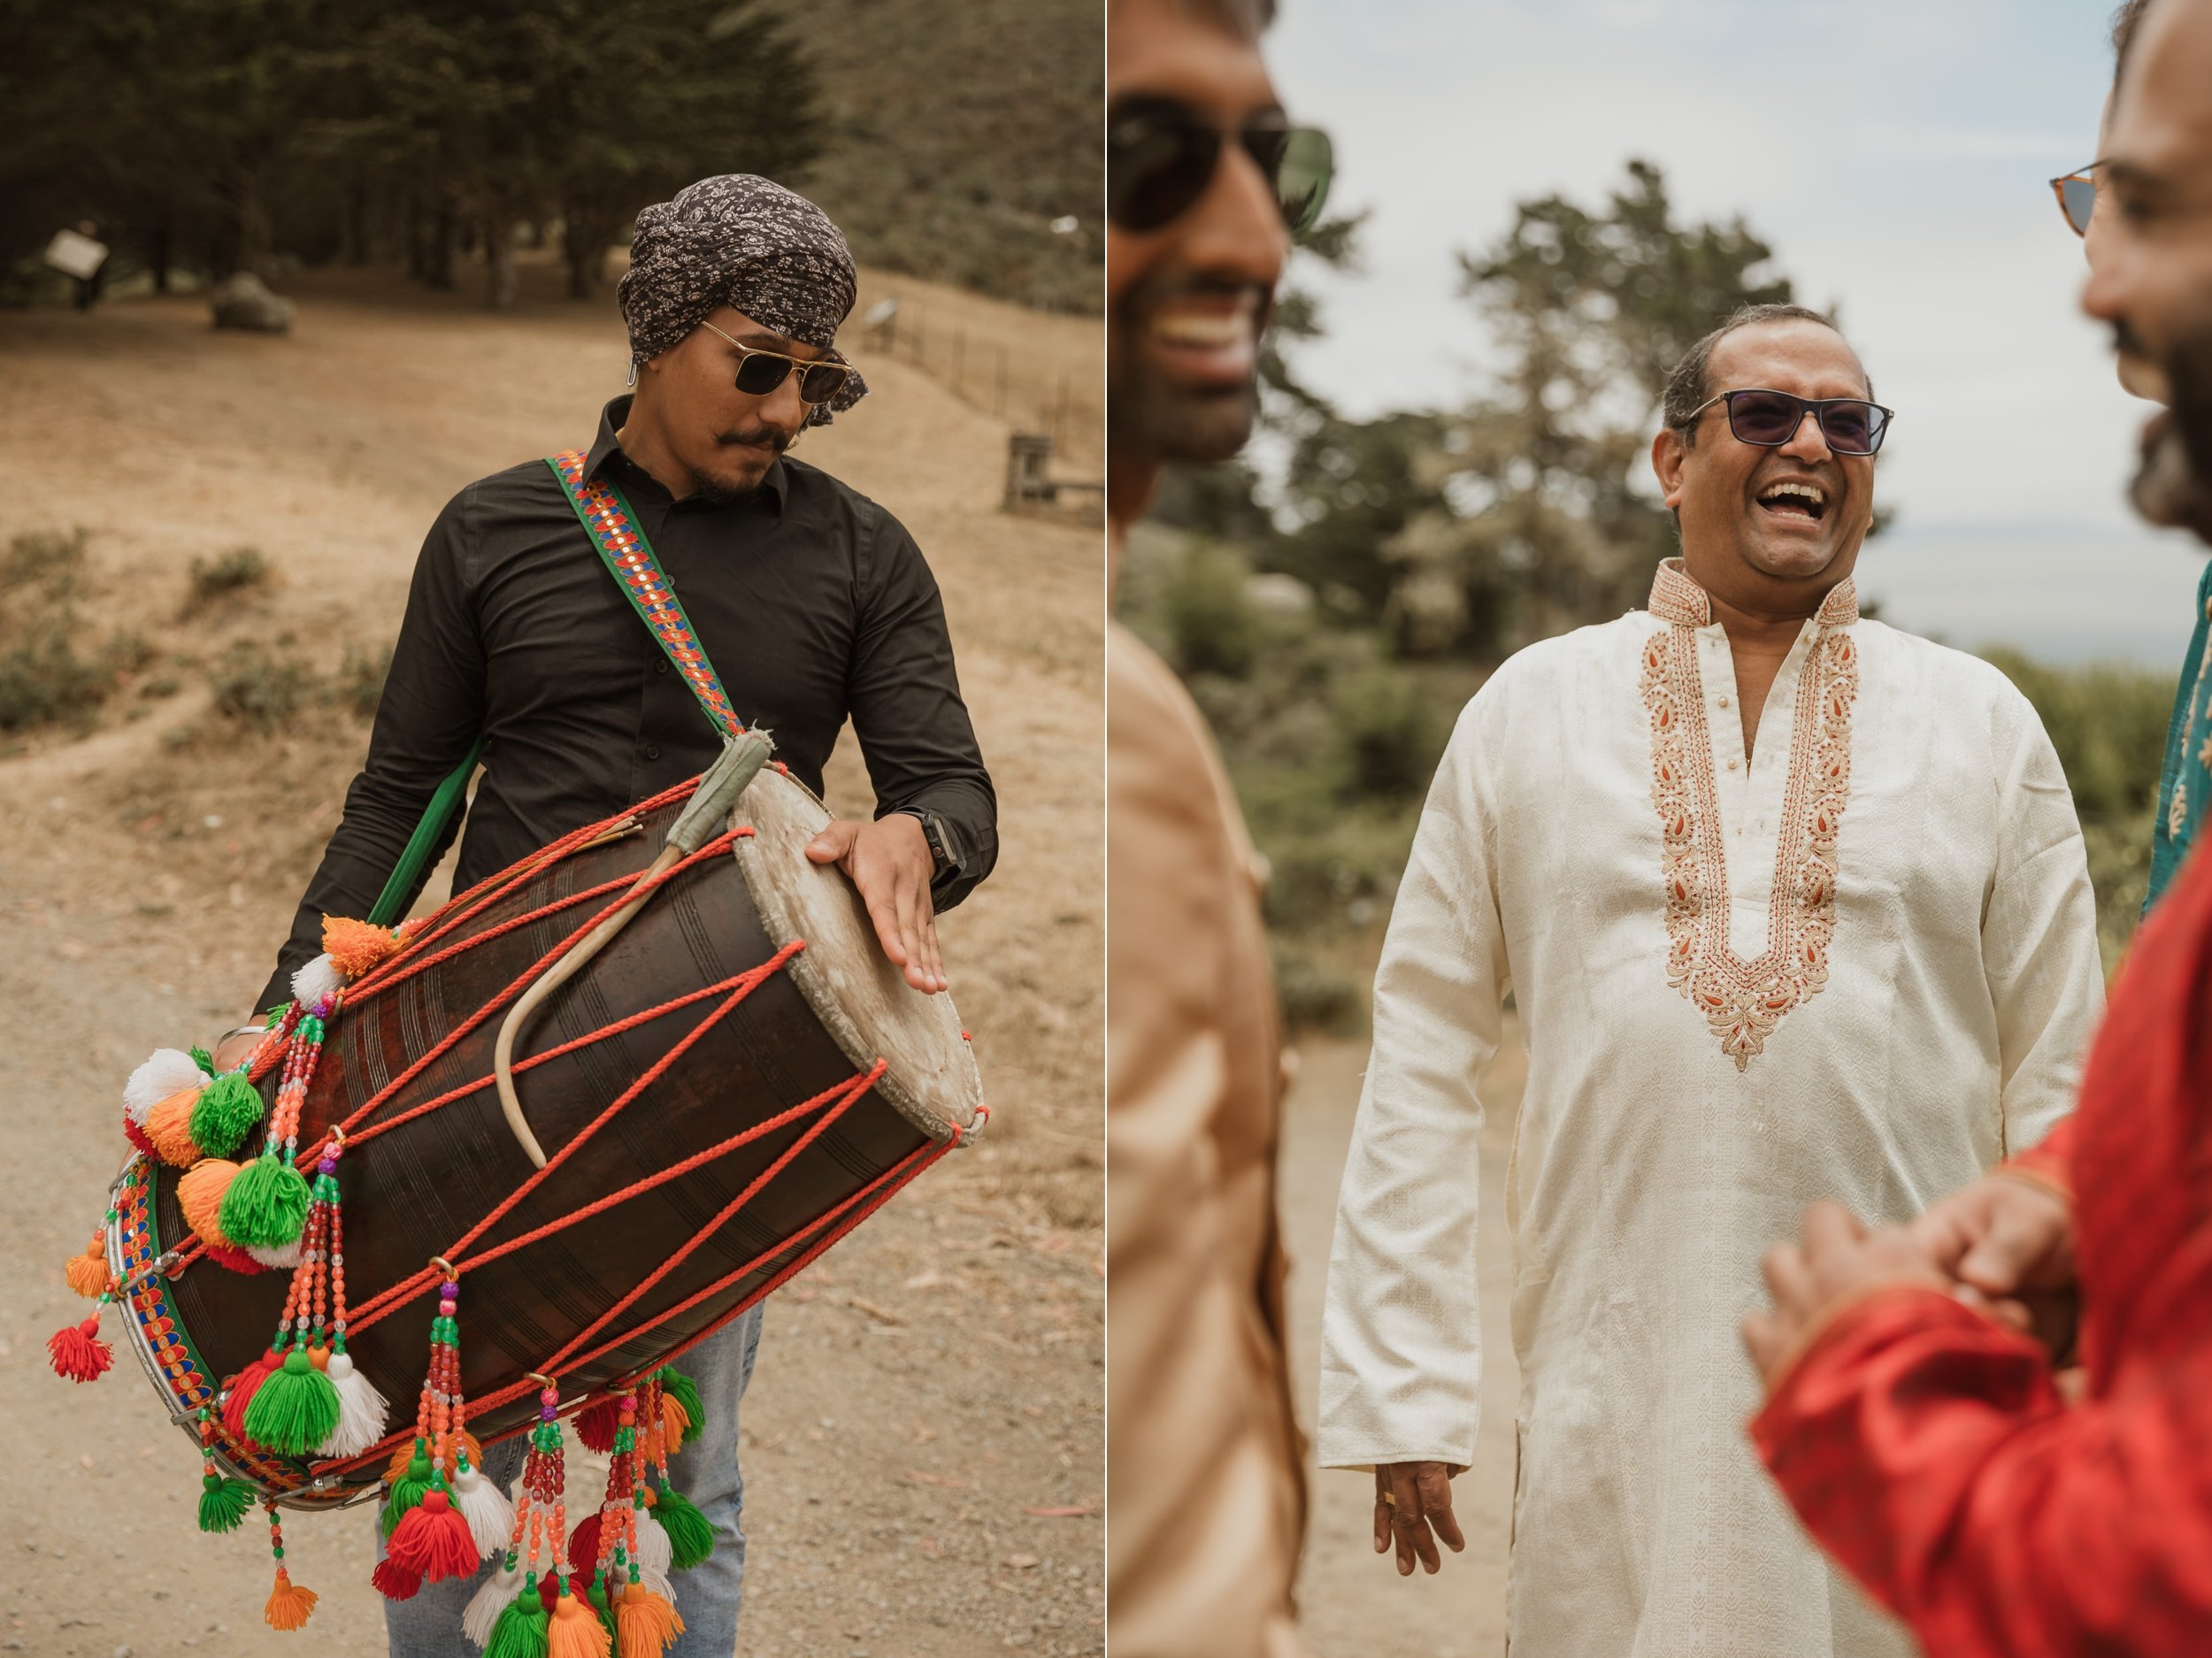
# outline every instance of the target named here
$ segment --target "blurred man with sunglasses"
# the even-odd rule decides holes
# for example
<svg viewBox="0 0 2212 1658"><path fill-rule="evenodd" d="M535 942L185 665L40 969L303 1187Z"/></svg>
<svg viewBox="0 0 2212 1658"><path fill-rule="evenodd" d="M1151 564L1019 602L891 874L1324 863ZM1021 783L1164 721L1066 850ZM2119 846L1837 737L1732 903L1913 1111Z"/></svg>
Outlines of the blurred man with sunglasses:
<svg viewBox="0 0 2212 1658"><path fill-rule="evenodd" d="M699 181L641 214L620 291L636 392L606 403L582 460L583 477L611 486L650 549L742 724L772 733L781 764L818 793L838 732L850 718L878 798L872 821L835 820L806 849L815 863L839 864L866 902L884 951L918 994L946 987L933 919L985 878L995 859L995 798L958 687L939 591L914 540L888 512L827 473L787 454L803 430L855 405L867 388L833 345L855 298L856 275L841 234L816 205L763 178L733 174ZM482 763L452 882L457 892L561 836L703 772L718 756L723 738L604 562L554 469L534 459L469 485L446 507L422 548L366 756L260 1005L283 1001L291 973L317 953L324 916L367 916L442 780L479 753ZM672 1464L675 1480L716 1528L716 1553L684 1578L681 1634L668 1658L727 1658L735 1643L745 1562L736 1420L761 1333L756 1306L686 1358L706 1413L702 1438ZM495 1559L473 1578L449 1579L385 1606L391 1652L410 1658L465 1657L461 1611ZM485 1469L503 1485L520 1469L522 1439L490 1449Z"/></svg>
<svg viewBox="0 0 2212 1658"><path fill-rule="evenodd" d="M2072 1094L2078 1051L2101 1006L2101 980L2085 850L2057 757L2026 699L1990 665L1863 617L1852 574L1875 508L1876 458L1890 422L1855 352L1827 319L1798 306L1757 306L1736 315L1690 349L1667 383L1651 460L1682 548L1656 570L1647 610L1532 646L1504 663L1464 710L1430 793L1393 912L1374 991L1373 1045L1340 1199L1322 1339L1320 1462L1377 1468L1377 1536L1395 1535L1401 1573L1460 1545L1448 1479L1474 1455L1481 1360L1476 1239L1481 1076L1502 1040L1501 1001L1512 991L1530 1059L1509 1178L1515 1281L1511 1335L1521 1374L1509 1635L1513 1652L1675 1658L1865 1658L1908 1652L1906 1638L1808 1547L1741 1439L1758 1383L1736 1336L1770 1240L1817 1196L1845 1193L1861 1210L1899 1222L2045 1133Z"/></svg>
<svg viewBox="0 0 2212 1658"><path fill-rule="evenodd" d="M1966 1658L2024 1654L2180 1658L2212 1650L2212 1058L2205 1036L2212 994L2212 862L2198 848L2140 929L2085 1071L2079 1107L2044 1142L1906 1229L1864 1230L1849 1212L1823 1204L1804 1217L1801 1244L1778 1246L1766 1264L1774 1308L1747 1321L1745 1335L1770 1389L1752 1431L1760 1452L1808 1527L1935 1652ZM2185 526L2212 541L2212 0L2151 0L2129 54L2098 179L2108 236L2083 296L2084 308L2157 367L2172 404L2147 426L2136 500L2154 522ZM2069 1394L2056 1385L2055 1366L2078 1354L2082 1383Z"/></svg>
<svg viewBox="0 0 2212 1658"><path fill-rule="evenodd" d="M1285 1658L1298 1652L1291 1593L1303 1528L1302 1454L1286 1370L1274 1169L1282 1062L1254 853L1217 756L1194 704L1163 662L1117 625L1109 643L1110 948L1107 1148L1109 1192L1109 1642L1117 1658ZM1326 141L1286 123L1258 49L1271 0L1110 0L1108 14L1109 510L1114 560L1167 463L1225 460L1243 446L1257 412L1259 342L1294 234L1317 215L1328 177Z"/></svg>

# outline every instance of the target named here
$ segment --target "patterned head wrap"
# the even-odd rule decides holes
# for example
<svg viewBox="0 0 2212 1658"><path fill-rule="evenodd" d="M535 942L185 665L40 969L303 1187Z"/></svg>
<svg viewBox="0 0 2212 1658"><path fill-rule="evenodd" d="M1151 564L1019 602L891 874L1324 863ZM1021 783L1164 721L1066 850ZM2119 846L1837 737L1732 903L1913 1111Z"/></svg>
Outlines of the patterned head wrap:
<svg viewBox="0 0 2212 1658"><path fill-rule="evenodd" d="M831 361L846 361L833 347L836 333L855 303L857 276L843 235L818 206L780 185L752 174L710 177L686 187L670 202L647 207L638 216L631 249L631 265L618 286L618 301L628 327L633 363L642 363L677 344L718 307L731 305L772 332L828 351ZM812 408L809 424L823 424L864 395L868 388L856 371L830 403Z"/></svg>

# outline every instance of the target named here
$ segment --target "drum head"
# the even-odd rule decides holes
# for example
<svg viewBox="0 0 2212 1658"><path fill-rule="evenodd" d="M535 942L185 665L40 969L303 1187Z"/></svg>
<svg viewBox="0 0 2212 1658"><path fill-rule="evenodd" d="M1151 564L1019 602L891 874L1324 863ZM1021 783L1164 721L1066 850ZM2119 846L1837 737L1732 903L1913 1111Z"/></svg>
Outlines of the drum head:
<svg viewBox="0 0 2212 1658"><path fill-rule="evenodd" d="M912 989L880 949L872 922L849 881L835 865L817 865L804 857L803 848L831 820L828 810L808 789L779 771L762 771L738 802L731 823L751 825L754 834L735 841L733 851L766 931L778 942L803 939L806 946L787 970L810 1008L857 1070L870 1070L879 1057L888 1067L875 1090L912 1123L938 1140L972 1127L981 1098L980 1078L949 994L926 995Z"/></svg>

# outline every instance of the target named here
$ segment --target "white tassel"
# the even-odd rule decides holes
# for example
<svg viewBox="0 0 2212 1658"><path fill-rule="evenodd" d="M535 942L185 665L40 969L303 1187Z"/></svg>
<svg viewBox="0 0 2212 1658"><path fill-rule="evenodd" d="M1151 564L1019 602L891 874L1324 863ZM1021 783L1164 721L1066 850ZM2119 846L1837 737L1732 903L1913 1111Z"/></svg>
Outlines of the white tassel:
<svg viewBox="0 0 2212 1658"><path fill-rule="evenodd" d="M340 1415L336 1426L316 1452L324 1458L350 1458L367 1449L385 1435L389 1404L344 1351L331 1354L326 1373L338 1394Z"/></svg>
<svg viewBox="0 0 2212 1658"><path fill-rule="evenodd" d="M480 1555L488 1557L503 1551L511 1542L516 1514L506 1494L481 1470L472 1464L459 1470L455 1489L455 1505L467 1523Z"/></svg>
<svg viewBox="0 0 2212 1658"><path fill-rule="evenodd" d="M463 1632L468 1640L480 1649L487 1646L500 1616L522 1592L523 1577L519 1565L501 1565L466 1604L462 1621Z"/></svg>
<svg viewBox="0 0 2212 1658"><path fill-rule="evenodd" d="M156 1102L187 1089L202 1087L210 1078L188 1054L172 1048L158 1049L132 1072L122 1091L125 1114L134 1125L142 1127L149 1110Z"/></svg>
<svg viewBox="0 0 2212 1658"><path fill-rule="evenodd" d="M303 1246L301 1240L295 1240L280 1247L245 1246L249 1255L266 1268L288 1270L297 1268L302 1258Z"/></svg>
<svg viewBox="0 0 2212 1658"><path fill-rule="evenodd" d="M310 1010L336 994L343 986L345 980L328 955L322 953L296 970L291 980L292 993L303 1009Z"/></svg>
<svg viewBox="0 0 2212 1658"><path fill-rule="evenodd" d="M641 1568L662 1574L665 1574L672 1568L672 1546L665 1529L649 1509L639 1509L637 1513L638 1534L638 1554Z"/></svg>

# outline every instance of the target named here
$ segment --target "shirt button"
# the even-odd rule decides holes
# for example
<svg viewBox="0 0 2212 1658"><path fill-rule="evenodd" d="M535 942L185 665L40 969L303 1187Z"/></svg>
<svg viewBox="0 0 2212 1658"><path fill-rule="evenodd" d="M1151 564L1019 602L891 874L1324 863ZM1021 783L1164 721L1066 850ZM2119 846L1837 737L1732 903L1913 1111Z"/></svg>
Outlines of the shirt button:
<svg viewBox="0 0 2212 1658"><path fill-rule="evenodd" d="M1738 760L1732 758L1726 762L1726 769L1732 771L1738 770Z"/></svg>
<svg viewBox="0 0 2212 1658"><path fill-rule="evenodd" d="M665 656L656 660L655 670L657 673L664 674L670 672L670 665Z"/></svg>
<svg viewBox="0 0 2212 1658"><path fill-rule="evenodd" d="M660 750L657 745L648 745L644 751L646 758L649 760L657 760L660 756Z"/></svg>

